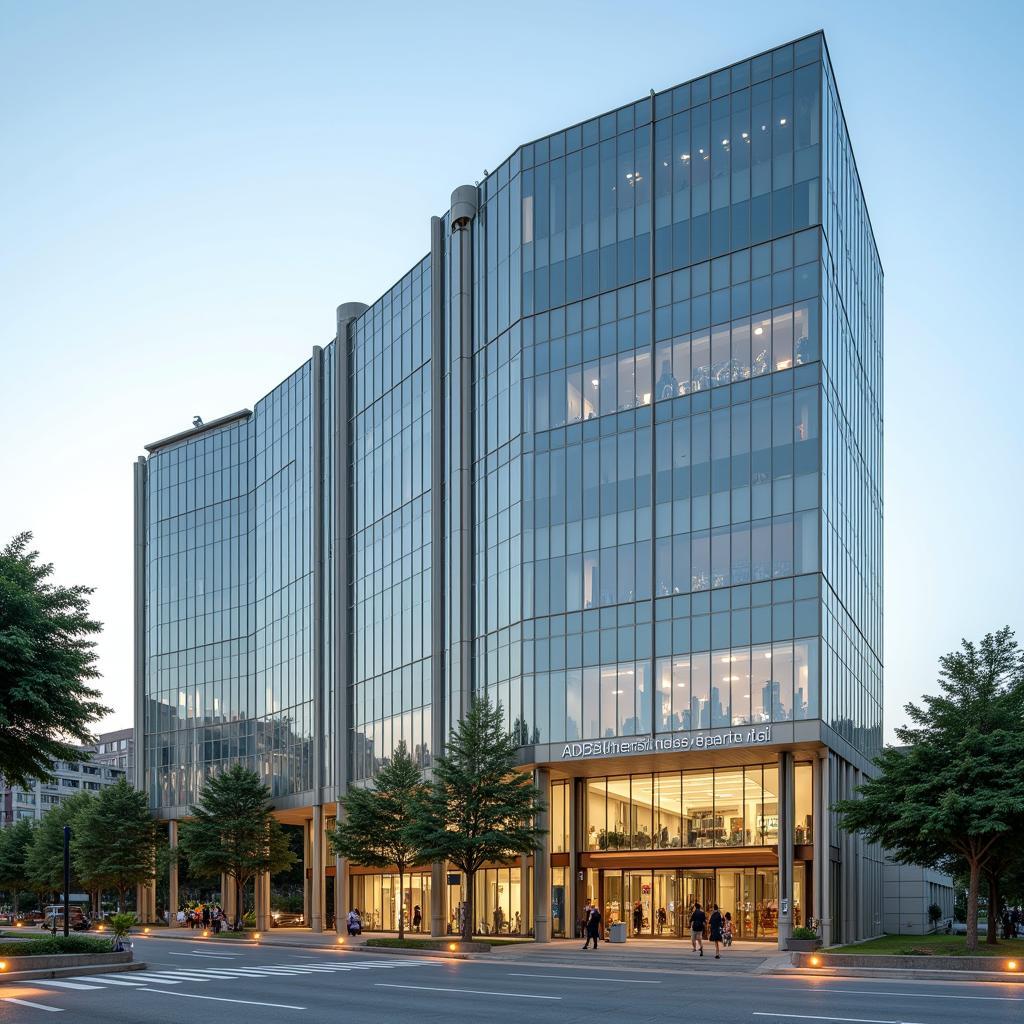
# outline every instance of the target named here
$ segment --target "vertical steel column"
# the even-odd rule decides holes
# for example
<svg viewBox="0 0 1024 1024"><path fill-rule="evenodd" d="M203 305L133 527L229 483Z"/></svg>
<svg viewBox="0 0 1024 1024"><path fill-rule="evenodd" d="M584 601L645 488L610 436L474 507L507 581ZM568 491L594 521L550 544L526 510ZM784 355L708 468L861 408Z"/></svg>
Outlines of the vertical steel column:
<svg viewBox="0 0 1024 1024"><path fill-rule="evenodd" d="M780 906L778 920L778 944L780 949L786 949L792 931L793 869L794 850L793 837L794 790L794 762L792 752L783 751L778 754L779 789L778 846Z"/></svg>
<svg viewBox="0 0 1024 1024"><path fill-rule="evenodd" d="M475 186L463 185L454 190L451 197L451 244L458 247L459 280L453 283L452 336L458 338L458 350L448 353L451 360L452 407L459 409L460 435L453 439L451 479L447 494L449 500L458 499L453 543L459 550L459 580L446 580L449 590L458 595L459 632L451 644L451 679L458 680L460 705L452 719L466 714L474 693L473 672L474 611L473 606L474 562L474 536L473 465L474 461L473 296L473 223L478 211L478 191Z"/></svg>
<svg viewBox="0 0 1024 1024"><path fill-rule="evenodd" d="M536 943L549 942L551 938L550 908L551 904L550 869L550 772L548 768L534 768L534 783L542 796L544 809L537 819L537 826L544 831L541 844L534 852L533 894L534 910L534 936Z"/></svg>
<svg viewBox="0 0 1024 1024"><path fill-rule="evenodd" d="M311 870L310 887L311 918L309 923L312 931L317 934L323 931L324 892L323 835L323 806L318 804L313 807L313 816L310 827Z"/></svg>
<svg viewBox="0 0 1024 1024"><path fill-rule="evenodd" d="M831 945L833 928L832 913L831 823L831 806L830 756L827 748L819 751L817 762L820 783L814 806L815 822L815 858L819 866L819 873L816 882L816 915L819 919L823 946Z"/></svg>
<svg viewBox="0 0 1024 1024"><path fill-rule="evenodd" d="M146 596L146 505L147 461L144 456L138 456L133 468L134 489L133 548L134 570L133 594L134 616L134 723L136 747L133 770L135 788L145 790L145 770L148 754L145 713L145 641L146 623L145 618Z"/></svg>
<svg viewBox="0 0 1024 1024"><path fill-rule="evenodd" d="M445 497L444 481L445 421L444 268L444 236L442 218L431 217L431 541L431 722L430 751L435 756L443 751L446 733L445 664ZM431 936L443 936L446 930L446 866L442 863L434 863L431 870L430 925Z"/></svg>
<svg viewBox="0 0 1024 1024"><path fill-rule="evenodd" d="M324 773L324 621L324 471L323 448L323 348L314 345L311 358L312 500L311 504L312 560L312 665L313 711L313 804L321 804Z"/></svg>
<svg viewBox="0 0 1024 1024"><path fill-rule="evenodd" d="M168 925L173 928L177 926L177 915L179 899L179 873L177 857L178 853L178 821L173 819L168 822L168 842L170 853L168 899Z"/></svg>
<svg viewBox="0 0 1024 1024"><path fill-rule="evenodd" d="M578 896L579 886L577 879L579 868L578 853L582 831L582 823L579 813L581 802L579 798L580 788L578 779L571 778L567 788L569 800L568 814L569 826L569 876L566 887L565 930L565 938L576 938L576 922L578 917L580 901Z"/></svg>
<svg viewBox="0 0 1024 1024"><path fill-rule="evenodd" d="M337 307L333 392L330 398L333 405L333 443L332 447L333 487L333 556L331 581L333 596L332 642L334 693L334 772L337 821L342 821L344 814L340 799L347 792L349 780L349 683L352 676L351 661L351 632L348 553L353 521L350 472L351 430L351 408L349 334L352 323L369 308L361 302L348 302ZM342 934L350 897L349 865L345 858L335 855L335 931Z"/></svg>

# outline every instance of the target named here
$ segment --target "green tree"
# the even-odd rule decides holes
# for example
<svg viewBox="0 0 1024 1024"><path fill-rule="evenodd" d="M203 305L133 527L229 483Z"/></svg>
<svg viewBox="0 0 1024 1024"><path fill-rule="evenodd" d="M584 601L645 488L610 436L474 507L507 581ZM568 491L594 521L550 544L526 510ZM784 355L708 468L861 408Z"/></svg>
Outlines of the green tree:
<svg viewBox="0 0 1024 1024"><path fill-rule="evenodd" d="M87 811L96 799L91 793L79 791L44 813L37 828L33 829L33 835L27 858L28 876L32 890L38 894L42 900L63 889L63 829L66 824L72 826L71 849L73 854L76 837L74 833L75 821L79 814ZM72 856L72 869L75 861Z"/></svg>
<svg viewBox="0 0 1024 1024"><path fill-rule="evenodd" d="M99 692L86 683L98 677L93 637L102 626L89 616L88 597L93 589L82 586L63 587L48 582L54 566L38 562L38 552L28 550L31 534L22 532L0 551L0 736L0 773L12 784L28 787L30 780L48 778L54 760L76 760L81 754L71 740L86 743L90 738L88 726L110 710L99 702Z"/></svg>
<svg viewBox="0 0 1024 1024"><path fill-rule="evenodd" d="M118 911L124 914L126 894L131 887L148 882L154 877L157 834L156 824L150 814L146 794L132 787L123 776L117 783L102 790L96 799L78 811L72 823L74 860L77 876L88 888L115 889L118 895Z"/></svg>
<svg viewBox="0 0 1024 1024"><path fill-rule="evenodd" d="M228 771L209 777L204 785L198 803L191 808L192 819L182 822L179 831L179 847L193 874L209 877L225 874L233 878L236 888L236 919L233 925L236 930L240 928L244 913L243 899L246 884L261 872L273 872L290 867L295 859L282 826L272 815L269 787L263 784L255 772L236 763Z"/></svg>
<svg viewBox="0 0 1024 1024"><path fill-rule="evenodd" d="M433 779L416 801L412 837L425 860L454 863L465 875L467 896L462 935L468 941L473 935L475 873L489 861L503 861L535 851L544 833L534 823L544 808L532 779L517 768L514 737L504 728L504 711L487 700L477 700L451 733L445 753L434 758Z"/></svg>
<svg viewBox="0 0 1024 1024"><path fill-rule="evenodd" d="M0 829L0 886L7 890L11 896L15 914L19 909L19 893L32 887L28 869L28 854L34 837L35 823L32 819L19 819L10 826Z"/></svg>
<svg viewBox="0 0 1024 1024"><path fill-rule="evenodd" d="M341 801L344 811L335 830L329 837L332 846L337 854L363 866L382 868L394 866L399 876L399 895L398 926L399 938L404 938L404 877L409 868L425 862L413 832L414 809L423 789L423 779L419 768L410 755L403 740L388 763L375 776L373 789L359 787L351 789Z"/></svg>
<svg viewBox="0 0 1024 1024"><path fill-rule="evenodd" d="M967 948L977 949L979 885L984 871L993 865L1005 837L1024 827L1024 773L1020 769L1021 750L1024 745L1024 663L1010 629L987 635L978 646L965 640L960 650L940 658L939 694L924 696L921 705L909 704L905 708L911 724L895 731L904 748L888 748L874 761L879 774L861 785L858 798L836 804L845 829L864 833L870 840L884 845L899 862L941 866L959 858L968 873Z"/></svg>

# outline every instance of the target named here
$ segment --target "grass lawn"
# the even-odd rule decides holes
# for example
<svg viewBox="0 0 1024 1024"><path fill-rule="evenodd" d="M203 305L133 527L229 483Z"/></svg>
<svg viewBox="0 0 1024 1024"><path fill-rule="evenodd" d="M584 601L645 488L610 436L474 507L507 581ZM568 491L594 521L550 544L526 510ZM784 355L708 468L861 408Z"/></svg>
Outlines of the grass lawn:
<svg viewBox="0 0 1024 1024"><path fill-rule="evenodd" d="M1004 940L993 946L986 943L983 935L979 936L977 951L967 951L965 935L930 934L921 936L907 935L888 935L863 943L828 949L828 953L845 953L871 955L917 955L1017 957L1024 957L1024 939Z"/></svg>

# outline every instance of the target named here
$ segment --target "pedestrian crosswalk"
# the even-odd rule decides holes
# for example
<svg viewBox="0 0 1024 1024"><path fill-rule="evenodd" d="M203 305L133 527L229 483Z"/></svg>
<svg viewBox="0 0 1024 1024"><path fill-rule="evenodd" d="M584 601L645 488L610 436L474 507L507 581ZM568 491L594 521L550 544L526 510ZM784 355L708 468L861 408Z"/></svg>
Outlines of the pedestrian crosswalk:
<svg viewBox="0 0 1024 1024"><path fill-rule="evenodd" d="M263 978L313 977L364 971L400 971L438 963L429 959L398 957L366 959L304 959L300 962L279 962L241 966L218 964L214 966L176 967L159 970L150 969L106 975L81 975L58 979L36 980L31 983L35 988L51 990L52 995L117 990L165 988L180 985ZM48 1012L63 1012L65 1007L3 996L0 989L0 1001Z"/></svg>

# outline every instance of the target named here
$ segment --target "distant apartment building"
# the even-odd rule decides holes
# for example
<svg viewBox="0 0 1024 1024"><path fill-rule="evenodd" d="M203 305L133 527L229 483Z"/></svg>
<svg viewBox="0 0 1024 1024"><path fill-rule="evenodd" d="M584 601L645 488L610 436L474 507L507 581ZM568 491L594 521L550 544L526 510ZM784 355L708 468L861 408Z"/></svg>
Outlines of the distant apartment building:
<svg viewBox="0 0 1024 1024"><path fill-rule="evenodd" d="M78 760L54 762L51 777L44 781L37 781L29 788L11 785L0 776L0 825L5 827L21 819L40 820L46 812L72 795L82 791L98 792L107 786L114 784L132 770L134 753L133 730L129 728L99 735L94 743L81 748L82 758Z"/></svg>

